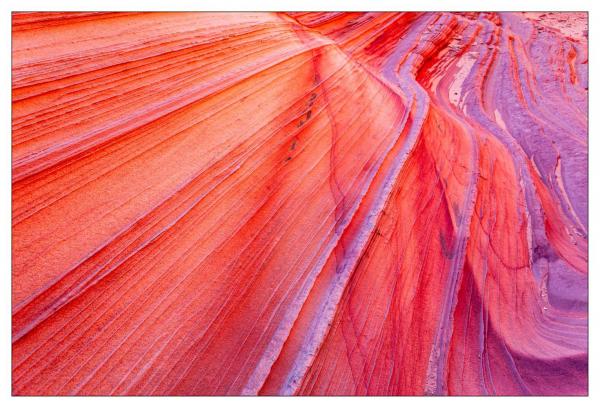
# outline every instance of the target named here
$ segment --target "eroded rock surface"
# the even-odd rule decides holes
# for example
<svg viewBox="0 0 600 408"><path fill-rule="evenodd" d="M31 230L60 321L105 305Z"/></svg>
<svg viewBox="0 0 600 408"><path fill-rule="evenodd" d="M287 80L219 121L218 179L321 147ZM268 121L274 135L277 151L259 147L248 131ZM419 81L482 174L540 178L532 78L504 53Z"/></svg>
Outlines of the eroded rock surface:
<svg viewBox="0 0 600 408"><path fill-rule="evenodd" d="M407 395L587 394L587 95L587 15L577 13L26 13L13 15L13 239L12 284L13 393L19 395L210 395L214 394Z"/></svg>

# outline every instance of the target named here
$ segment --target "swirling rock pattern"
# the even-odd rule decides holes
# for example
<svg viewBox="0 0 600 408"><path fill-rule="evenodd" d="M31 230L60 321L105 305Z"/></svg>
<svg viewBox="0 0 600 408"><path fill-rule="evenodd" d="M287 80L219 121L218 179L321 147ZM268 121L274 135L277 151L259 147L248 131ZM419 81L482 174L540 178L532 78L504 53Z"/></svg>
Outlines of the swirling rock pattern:
<svg viewBox="0 0 600 408"><path fill-rule="evenodd" d="M12 291L13 393L20 395L206 395L217 394L306 395L458 395L587 394L587 15L573 13L26 13L13 15L13 234Z"/></svg>

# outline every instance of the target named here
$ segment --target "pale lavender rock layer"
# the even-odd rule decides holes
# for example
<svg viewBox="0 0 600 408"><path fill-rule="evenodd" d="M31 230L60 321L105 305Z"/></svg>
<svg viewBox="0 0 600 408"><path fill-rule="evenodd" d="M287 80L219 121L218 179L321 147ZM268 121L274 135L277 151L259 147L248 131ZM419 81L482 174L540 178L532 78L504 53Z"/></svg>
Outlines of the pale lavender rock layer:
<svg viewBox="0 0 600 408"><path fill-rule="evenodd" d="M13 15L13 393L19 395L428 395L579 395L587 393L588 75L586 13L19 13Z"/></svg>

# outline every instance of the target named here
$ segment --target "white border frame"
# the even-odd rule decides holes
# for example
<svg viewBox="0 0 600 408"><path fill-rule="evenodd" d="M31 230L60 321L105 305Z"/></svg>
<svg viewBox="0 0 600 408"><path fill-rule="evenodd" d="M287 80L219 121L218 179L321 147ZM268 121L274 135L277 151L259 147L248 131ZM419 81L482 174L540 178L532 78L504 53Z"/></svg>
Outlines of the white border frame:
<svg viewBox="0 0 600 408"><path fill-rule="evenodd" d="M278 0L229 1L201 0L83 0L79 1L59 0L1 0L0 5L0 66L1 106L0 121L2 132L0 155L1 176L0 253L2 268L0 275L0 398L2 406L28 407L42 404L47 407L58 407L62 408L87 406L105 408L105 404L120 406L139 403L151 407L161 407L165 404L179 404L189 406L212 404L228 406L236 404L265 407L285 404L292 407L307 404L321 406L332 404L358 407L367 404L390 406L400 404L427 406L438 404L446 406L473 407L535 404L565 407L572 404L600 406L598 383L599 308L594 295L597 291L598 255L599 251L597 235L600 219L593 210L599 203L600 185L594 182L600 174L599 142L595 140L599 123L592 113L599 107L596 89L598 49L595 45L599 21L596 14L600 15L599 1L589 0L526 0L516 1L489 0L485 2L479 0L447 1L423 0L408 2L397 0L306 0L300 1ZM482 11L589 11L589 47L589 81L594 92L589 94L589 158L599 158L599 161L589 160L589 228L592 232L589 241L589 292L590 296L589 321L589 391L590 397L457 397L447 398L425 397L365 397L369 399L350 397L311 397L299 398L269 397L75 397L11 397L11 276L10 272L11 246L11 30L11 11L99 11L111 11L286 11L336 11L340 10L355 11Z"/></svg>

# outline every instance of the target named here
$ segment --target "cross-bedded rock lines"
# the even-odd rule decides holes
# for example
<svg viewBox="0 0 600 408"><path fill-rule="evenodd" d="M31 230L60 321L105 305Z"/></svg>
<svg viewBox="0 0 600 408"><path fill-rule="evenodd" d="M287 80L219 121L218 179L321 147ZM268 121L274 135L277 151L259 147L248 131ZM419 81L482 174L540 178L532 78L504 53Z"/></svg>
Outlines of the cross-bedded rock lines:
<svg viewBox="0 0 600 408"><path fill-rule="evenodd" d="M289 395L456 395L587 394L587 15L577 13L19 13L13 15L12 238L13 393L19 395L215 395L232 394Z"/></svg>

